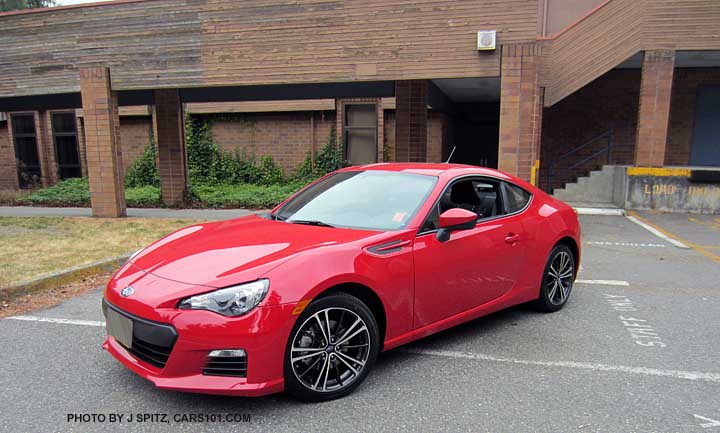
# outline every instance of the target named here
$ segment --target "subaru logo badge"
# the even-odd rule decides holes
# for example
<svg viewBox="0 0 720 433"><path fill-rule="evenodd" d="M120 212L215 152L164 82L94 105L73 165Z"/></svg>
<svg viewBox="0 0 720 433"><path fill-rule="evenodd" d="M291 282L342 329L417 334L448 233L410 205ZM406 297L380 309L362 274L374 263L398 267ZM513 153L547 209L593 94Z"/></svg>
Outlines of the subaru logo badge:
<svg viewBox="0 0 720 433"><path fill-rule="evenodd" d="M122 288L121 294L123 297L127 297L131 296L134 292L134 288L130 286L128 286L123 289Z"/></svg>

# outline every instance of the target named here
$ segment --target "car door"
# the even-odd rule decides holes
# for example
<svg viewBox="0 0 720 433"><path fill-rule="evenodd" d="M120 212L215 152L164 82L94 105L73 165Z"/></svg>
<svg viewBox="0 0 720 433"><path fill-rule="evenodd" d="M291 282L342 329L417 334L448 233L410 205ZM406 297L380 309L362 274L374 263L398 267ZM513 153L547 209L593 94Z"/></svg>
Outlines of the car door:
<svg viewBox="0 0 720 433"><path fill-rule="evenodd" d="M415 241L414 248L415 293L414 324L415 328L428 325L497 299L509 291L513 286L522 267L524 254L522 245L523 229L518 214L508 214L506 210L506 197L502 181L478 177L459 179L450 184L428 216ZM438 215L451 207L460 207L479 213L478 221L474 229L452 232L449 241L441 242L436 238ZM485 189L484 198L478 190L478 184ZM477 200L472 197L472 191L478 193ZM463 190L463 194L454 194L458 189ZM468 183L473 185L472 190L468 188Z"/></svg>

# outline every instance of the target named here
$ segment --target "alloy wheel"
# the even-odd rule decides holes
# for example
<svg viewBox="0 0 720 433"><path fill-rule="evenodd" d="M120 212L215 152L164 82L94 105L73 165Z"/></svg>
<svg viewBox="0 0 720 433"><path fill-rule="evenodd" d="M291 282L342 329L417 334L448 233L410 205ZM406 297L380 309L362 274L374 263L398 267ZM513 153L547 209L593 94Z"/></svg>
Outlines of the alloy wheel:
<svg viewBox="0 0 720 433"><path fill-rule="evenodd" d="M290 353L290 364L297 380L311 390L318 392L330 392L340 390L352 384L366 367L370 351L370 334L366 323L360 316L348 309L336 307L319 310L303 322L293 338Z"/></svg>
<svg viewBox="0 0 720 433"><path fill-rule="evenodd" d="M547 288L548 300L554 305L560 305L564 303L568 297L572 288L574 273L574 266L572 257L565 251L560 251L553 259L548 270L548 274L545 283Z"/></svg>

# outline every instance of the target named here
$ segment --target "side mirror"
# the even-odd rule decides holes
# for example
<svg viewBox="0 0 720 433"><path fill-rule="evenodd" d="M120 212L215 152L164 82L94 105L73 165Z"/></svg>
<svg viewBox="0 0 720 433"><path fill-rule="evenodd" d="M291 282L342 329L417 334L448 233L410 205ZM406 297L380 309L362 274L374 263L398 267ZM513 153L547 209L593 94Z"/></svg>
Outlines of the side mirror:
<svg viewBox="0 0 720 433"><path fill-rule="evenodd" d="M475 227L478 217L476 213L460 208L453 208L442 213L439 218L439 229L437 233L437 239L442 242L445 242L450 239L450 234L452 231L473 229Z"/></svg>

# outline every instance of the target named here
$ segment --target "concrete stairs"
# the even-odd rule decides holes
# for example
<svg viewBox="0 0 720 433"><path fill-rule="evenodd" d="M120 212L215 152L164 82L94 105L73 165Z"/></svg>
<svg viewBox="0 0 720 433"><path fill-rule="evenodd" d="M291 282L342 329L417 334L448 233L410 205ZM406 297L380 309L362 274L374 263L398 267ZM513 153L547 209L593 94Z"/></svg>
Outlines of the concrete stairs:
<svg viewBox="0 0 720 433"><path fill-rule="evenodd" d="M557 188L553 190L553 196L565 202L572 203L581 203L585 206L615 208L622 204L617 202L616 197L618 197L618 189L624 186L618 184L617 170L625 168L617 166L608 165L599 170L591 171L588 176L578 178L576 182L566 184L564 188Z"/></svg>

